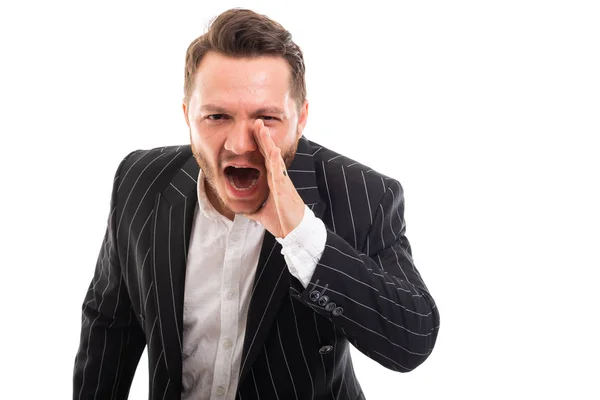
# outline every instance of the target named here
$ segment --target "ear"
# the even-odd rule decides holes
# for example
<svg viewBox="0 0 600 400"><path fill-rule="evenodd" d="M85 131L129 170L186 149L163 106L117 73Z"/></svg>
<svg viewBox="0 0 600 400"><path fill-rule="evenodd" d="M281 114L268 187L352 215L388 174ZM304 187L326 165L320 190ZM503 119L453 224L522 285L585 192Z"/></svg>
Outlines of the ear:
<svg viewBox="0 0 600 400"><path fill-rule="evenodd" d="M182 104L182 107L184 115L185 120L188 127L189 128L190 128L190 124L189 122L187 105L185 101L185 99Z"/></svg>
<svg viewBox="0 0 600 400"><path fill-rule="evenodd" d="M308 101L305 100L303 105L302 106L299 111L298 119L297 132L297 139L299 139L302 135L302 133L306 125L308 116L308 108L309 106Z"/></svg>

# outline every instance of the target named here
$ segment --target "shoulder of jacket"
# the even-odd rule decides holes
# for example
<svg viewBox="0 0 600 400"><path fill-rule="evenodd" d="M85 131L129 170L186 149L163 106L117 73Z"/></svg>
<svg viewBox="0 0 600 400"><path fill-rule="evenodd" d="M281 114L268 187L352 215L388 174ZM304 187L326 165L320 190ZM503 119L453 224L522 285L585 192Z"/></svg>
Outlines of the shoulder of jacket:
<svg viewBox="0 0 600 400"><path fill-rule="evenodd" d="M117 172L119 181L119 186L131 186L137 184L148 184L157 180L160 176L160 180L169 179L175 170L176 172L192 155L190 145L156 147L151 149L139 149L131 152L123 158Z"/></svg>
<svg viewBox="0 0 600 400"><path fill-rule="evenodd" d="M309 140L310 147L315 158L315 167L317 171L321 169L326 174L332 173L333 174L342 173L351 182L363 181L363 176L366 183L372 183L379 182L386 187L390 185L399 185L399 181L372 168L371 167L315 142Z"/></svg>

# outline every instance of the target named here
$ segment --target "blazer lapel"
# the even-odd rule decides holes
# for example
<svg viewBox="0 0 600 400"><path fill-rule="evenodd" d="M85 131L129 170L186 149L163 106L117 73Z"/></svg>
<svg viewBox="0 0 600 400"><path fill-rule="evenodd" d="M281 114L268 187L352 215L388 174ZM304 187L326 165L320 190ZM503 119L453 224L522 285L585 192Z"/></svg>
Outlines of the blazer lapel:
<svg viewBox="0 0 600 400"><path fill-rule="evenodd" d="M257 268L249 307L240 372L239 382L241 384L254 360L260 352L273 323L279 307L284 296L289 293L290 286L295 279L288 271L284 257L281 253L282 248L273 235L266 230ZM311 146L306 138L302 136L298 144L296 155L288 173L296 189L306 205L310 207L318 218L323 216L326 204L321 199L317 185L314 156L319 149Z"/></svg>
<svg viewBox="0 0 600 400"><path fill-rule="evenodd" d="M154 282L159 325L165 362L169 375L170 382L180 391L182 369L183 307L187 253L195 207L197 203L197 179L199 167L196 161L189 151L189 145L186 150L182 151L182 157L189 158L175 175L164 191L156 195L152 240L153 247L152 254L152 273Z"/></svg>

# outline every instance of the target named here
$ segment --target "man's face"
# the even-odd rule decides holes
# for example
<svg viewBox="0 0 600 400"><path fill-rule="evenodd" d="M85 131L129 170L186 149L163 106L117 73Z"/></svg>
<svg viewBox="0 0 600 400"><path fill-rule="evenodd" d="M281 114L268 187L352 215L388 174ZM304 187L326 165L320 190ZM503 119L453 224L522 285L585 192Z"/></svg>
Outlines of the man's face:
<svg viewBox="0 0 600 400"><path fill-rule="evenodd" d="M199 66L187 105L183 105L186 121L189 127L192 149L205 178L207 196L217 211L231 219L238 213L252 213L258 210L269 195L266 165L255 135L254 127L256 119L262 119L269 130L275 145L281 149L282 156L288 168L292 162L308 115L308 104L304 102L299 113L296 101L291 97L290 78L291 71L287 61L281 57L241 58L231 58L210 51L203 58ZM249 167L240 169L231 166Z"/></svg>

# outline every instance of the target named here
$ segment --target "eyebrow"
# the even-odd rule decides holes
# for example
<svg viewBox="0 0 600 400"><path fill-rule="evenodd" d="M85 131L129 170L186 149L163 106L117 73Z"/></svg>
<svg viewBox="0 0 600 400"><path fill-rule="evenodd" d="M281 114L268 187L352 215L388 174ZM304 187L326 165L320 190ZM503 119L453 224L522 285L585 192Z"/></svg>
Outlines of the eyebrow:
<svg viewBox="0 0 600 400"><path fill-rule="evenodd" d="M207 104L202 106L201 106L200 110L203 111L213 112L218 113L227 113L227 111L225 108L215 105L211 104Z"/></svg>
<svg viewBox="0 0 600 400"><path fill-rule="evenodd" d="M255 115L274 114L285 115L285 111L278 107L272 106L267 107L263 107L256 110L253 114ZM203 111L214 112L216 113L229 114L229 111L223 107L217 105L211 104L206 104L199 108Z"/></svg>

